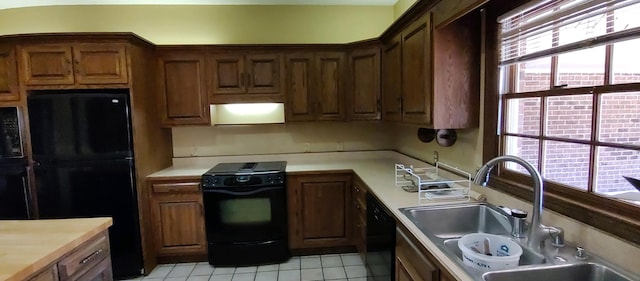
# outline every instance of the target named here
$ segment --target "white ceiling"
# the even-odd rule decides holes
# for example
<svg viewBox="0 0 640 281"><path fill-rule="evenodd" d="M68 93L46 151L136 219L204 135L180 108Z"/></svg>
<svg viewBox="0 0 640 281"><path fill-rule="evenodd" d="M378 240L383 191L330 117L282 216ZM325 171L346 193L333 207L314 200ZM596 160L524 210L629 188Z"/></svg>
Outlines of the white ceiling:
<svg viewBox="0 0 640 281"><path fill-rule="evenodd" d="M66 5L356 5L379 6L390 6L395 4L397 0L19 0L0 0L0 9L4 9L39 6Z"/></svg>

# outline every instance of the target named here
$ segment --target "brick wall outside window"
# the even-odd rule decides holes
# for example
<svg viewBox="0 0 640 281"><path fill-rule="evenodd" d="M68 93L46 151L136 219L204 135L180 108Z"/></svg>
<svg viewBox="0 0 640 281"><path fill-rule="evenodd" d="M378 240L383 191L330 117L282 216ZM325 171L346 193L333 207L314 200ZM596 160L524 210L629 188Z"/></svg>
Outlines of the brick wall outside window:
<svg viewBox="0 0 640 281"><path fill-rule="evenodd" d="M633 144L640 144L640 93L603 94L599 137L599 141ZM550 136L586 140L590 140L591 127L592 98L587 91L584 95L557 97L548 97L546 135ZM555 142L547 142L543 176L548 179L583 189L587 187L589 149L587 145ZM621 176L628 176L640 178L640 152L629 150L606 148L600 147L597 155L596 192L602 193L634 190ZM539 135L539 125L540 99L528 99L519 103L518 126L520 134ZM526 92L549 89L549 73L528 73L521 71L519 77L519 92ZM559 84L568 84L576 87L580 86L601 85L604 78L602 74L576 73L564 73L558 78ZM519 155L526 159L538 159L538 140L519 138L515 145ZM614 82L620 83L640 82L640 74L615 73ZM516 169L522 171L521 167Z"/></svg>

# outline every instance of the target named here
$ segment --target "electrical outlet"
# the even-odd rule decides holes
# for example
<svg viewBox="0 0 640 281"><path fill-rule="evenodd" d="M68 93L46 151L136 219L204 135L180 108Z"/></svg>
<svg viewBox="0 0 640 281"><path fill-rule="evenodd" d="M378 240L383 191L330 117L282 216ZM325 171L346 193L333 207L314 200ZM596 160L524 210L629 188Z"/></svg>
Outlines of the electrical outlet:
<svg viewBox="0 0 640 281"><path fill-rule="evenodd" d="M310 152L310 143L304 143L304 152Z"/></svg>
<svg viewBox="0 0 640 281"><path fill-rule="evenodd" d="M433 151L433 154L434 164L438 162L439 160L439 153L437 151Z"/></svg>

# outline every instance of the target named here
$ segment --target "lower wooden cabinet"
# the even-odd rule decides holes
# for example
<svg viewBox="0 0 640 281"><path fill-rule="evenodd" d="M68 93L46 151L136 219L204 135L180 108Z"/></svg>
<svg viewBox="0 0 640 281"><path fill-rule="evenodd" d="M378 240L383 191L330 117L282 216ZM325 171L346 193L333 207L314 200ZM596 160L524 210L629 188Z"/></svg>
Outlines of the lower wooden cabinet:
<svg viewBox="0 0 640 281"><path fill-rule="evenodd" d="M352 214L351 209L351 174L310 174L308 175L296 175L288 176L287 189L289 217L289 245L291 249L318 248L327 248L353 245L352 240L351 218Z"/></svg>
<svg viewBox="0 0 640 281"><path fill-rule="evenodd" d="M429 254L424 248L420 248L408 237L413 237L411 234L400 228L397 228L396 235L396 259L395 263L396 281L451 281L456 280L447 271L439 267L434 257Z"/></svg>
<svg viewBox="0 0 640 281"><path fill-rule="evenodd" d="M352 191L352 210L353 224L352 222L353 230L353 242L363 261L366 260L366 250L367 228L367 212L366 195L368 191L368 188L358 176L354 175L351 193Z"/></svg>
<svg viewBox="0 0 640 281"><path fill-rule="evenodd" d="M191 179L181 179L169 178L160 180L156 179L149 181L148 186L151 190L150 206L151 224L152 228L150 232L154 237L156 253L158 257L167 256L189 256L206 255L207 249L204 220L204 209L199 177Z"/></svg>
<svg viewBox="0 0 640 281"><path fill-rule="evenodd" d="M58 260L53 264L46 267L42 270L26 280L33 281L101 281L109 281L113 280L108 232L104 231L88 241L82 244Z"/></svg>

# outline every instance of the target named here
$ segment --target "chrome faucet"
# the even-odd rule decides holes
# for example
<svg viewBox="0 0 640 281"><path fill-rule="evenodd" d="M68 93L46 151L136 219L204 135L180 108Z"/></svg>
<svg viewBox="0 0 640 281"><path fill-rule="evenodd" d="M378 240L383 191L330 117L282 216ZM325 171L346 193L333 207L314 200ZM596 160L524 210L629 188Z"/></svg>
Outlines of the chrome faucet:
<svg viewBox="0 0 640 281"><path fill-rule="evenodd" d="M527 245L538 252L541 252L546 239L552 239L552 245L559 247L564 247L564 233L563 229L557 227L545 226L541 223L541 217L543 206L543 194L544 190L542 177L535 167L520 157L508 155L499 156L490 160L479 169L474 179L474 184L486 186L490 176L490 172L496 164L503 162L514 162L524 167L529 173L534 181L534 193L533 212L531 222L527 235Z"/></svg>

